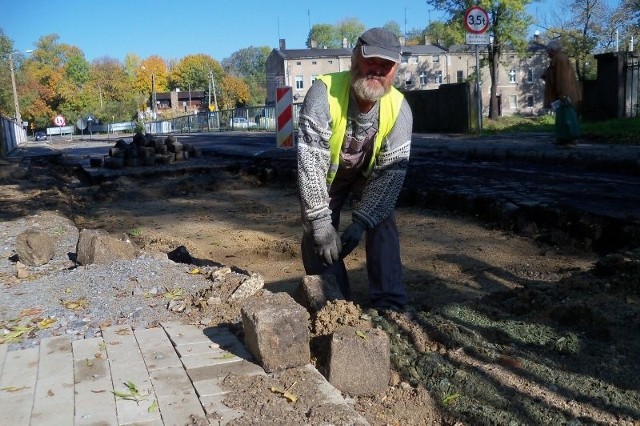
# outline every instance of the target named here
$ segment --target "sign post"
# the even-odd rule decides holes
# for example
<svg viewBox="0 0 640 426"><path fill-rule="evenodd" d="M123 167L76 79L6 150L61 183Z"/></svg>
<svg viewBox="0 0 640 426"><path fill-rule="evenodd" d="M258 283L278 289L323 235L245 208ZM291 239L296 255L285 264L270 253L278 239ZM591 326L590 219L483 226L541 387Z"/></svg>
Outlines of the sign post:
<svg viewBox="0 0 640 426"><path fill-rule="evenodd" d="M475 45L476 73L476 79L477 111L478 129L480 133L482 130L482 100L480 88L480 70L478 45L483 44L490 44L489 34L485 34L489 26L490 21L487 12L482 8L478 6L473 6L464 14L465 26L469 32L466 35L466 42L471 45Z"/></svg>

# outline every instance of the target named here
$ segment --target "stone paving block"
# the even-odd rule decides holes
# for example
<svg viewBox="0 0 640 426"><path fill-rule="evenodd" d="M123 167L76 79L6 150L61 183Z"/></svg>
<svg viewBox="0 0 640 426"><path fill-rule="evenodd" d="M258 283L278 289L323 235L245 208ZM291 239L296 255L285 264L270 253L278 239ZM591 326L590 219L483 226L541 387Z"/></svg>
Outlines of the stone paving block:
<svg viewBox="0 0 640 426"><path fill-rule="evenodd" d="M39 356L38 373L30 425L45 425L57 424L62 425L73 424L74 414L74 379L72 345L71 338L64 336L42 339L39 348Z"/></svg>
<svg viewBox="0 0 640 426"><path fill-rule="evenodd" d="M210 348L220 348L224 349L235 344L239 340L227 327L208 327L203 330L201 330L194 326L189 326L198 329L198 333L195 335L193 341L183 340L176 344L176 350L180 356L192 354L195 351L201 350L205 345ZM207 338L204 342L199 333L203 333Z"/></svg>
<svg viewBox="0 0 640 426"><path fill-rule="evenodd" d="M205 414L189 378L182 367L170 367L152 372L151 378L158 400L159 409L165 424L199 424L190 422L190 416L193 415L195 419L205 419Z"/></svg>
<svg viewBox="0 0 640 426"><path fill-rule="evenodd" d="M0 344L0 372L2 371L8 348L9 345L5 344Z"/></svg>
<svg viewBox="0 0 640 426"><path fill-rule="evenodd" d="M193 385L202 402L202 398L206 396L211 396L225 393L223 394L229 393L221 385L222 378L217 379L207 379L193 382Z"/></svg>
<svg viewBox="0 0 640 426"><path fill-rule="evenodd" d="M151 373L151 379L155 392L158 397L170 395L188 394L190 393L195 395L195 391L185 370L181 367L173 367L155 371Z"/></svg>
<svg viewBox="0 0 640 426"><path fill-rule="evenodd" d="M294 299L311 313L319 311L328 301L345 299L341 291L334 275L325 274L323 275L305 275L302 279L294 294Z"/></svg>
<svg viewBox="0 0 640 426"><path fill-rule="evenodd" d="M288 368L304 365L310 362L309 333L308 327L309 319L309 313L290 296L286 293L267 294L262 297L250 299L241 309L243 327L245 335L245 343L249 350L267 372L271 372Z"/></svg>
<svg viewBox="0 0 640 426"><path fill-rule="evenodd" d="M206 380L220 380L222 379L232 372L241 375L248 375L265 374L264 370L258 365L244 360L238 362L200 367L187 370L187 373L192 382L194 383Z"/></svg>
<svg viewBox="0 0 640 426"><path fill-rule="evenodd" d="M243 359L231 353L220 349L212 350L208 353L203 353L194 355L182 356L180 359L184 367L188 370L195 368L207 366L231 363L236 363L242 361Z"/></svg>
<svg viewBox="0 0 640 426"><path fill-rule="evenodd" d="M226 392L225 394L221 394L204 397L201 398L201 402L203 406L208 418L211 419L212 423L216 425L225 425L229 423L233 420L241 418L244 413L243 411L231 408L224 405L223 401L226 396Z"/></svg>
<svg viewBox="0 0 640 426"><path fill-rule="evenodd" d="M357 396L374 395L387 389L390 377L390 348L389 337L384 331L377 329L360 330L353 327L343 327L334 332L331 342L328 366L328 379L331 384L346 394Z"/></svg>
<svg viewBox="0 0 640 426"><path fill-rule="evenodd" d="M39 349L38 347L14 351L8 351L5 357L5 361L3 367L0 377L0 397L0 424L5 425L11 425L28 424L31 415L37 374L37 366L39 354Z"/></svg>
<svg viewBox="0 0 640 426"><path fill-rule="evenodd" d="M72 344L74 367L75 399L75 412L74 425L97 424L117 424L116 407L108 361L106 357L105 345L102 337L82 340L74 340Z"/></svg>
<svg viewBox="0 0 640 426"><path fill-rule="evenodd" d="M159 370L166 368L181 368L182 366L178 356L175 351L171 342L163 328L140 329L136 329L134 333L136 338L144 360L150 373Z"/></svg>
<svg viewBox="0 0 640 426"><path fill-rule="evenodd" d="M157 400L144 360L133 331L129 325L121 325L102 328L102 332L106 347L114 390L122 395L130 395L133 399L116 395L116 404L118 421L120 425L134 424L161 419L159 410L149 412L148 408ZM133 395L129 385L134 385L139 395Z"/></svg>
<svg viewBox="0 0 640 426"><path fill-rule="evenodd" d="M95 338L73 341L72 346L73 356L74 362L85 359L106 358L106 345L101 337L95 337Z"/></svg>
<svg viewBox="0 0 640 426"><path fill-rule="evenodd" d="M175 346L186 344L203 343L211 342L212 340L208 334L215 335L218 330L213 327L206 328L203 330L193 325L189 325L176 321L162 322L161 325Z"/></svg>
<svg viewBox="0 0 640 426"><path fill-rule="evenodd" d="M117 326L105 327L101 329L104 342L105 342L107 353L110 363L127 363L134 359L141 359L140 351L132 330L130 326L126 325L121 325Z"/></svg>

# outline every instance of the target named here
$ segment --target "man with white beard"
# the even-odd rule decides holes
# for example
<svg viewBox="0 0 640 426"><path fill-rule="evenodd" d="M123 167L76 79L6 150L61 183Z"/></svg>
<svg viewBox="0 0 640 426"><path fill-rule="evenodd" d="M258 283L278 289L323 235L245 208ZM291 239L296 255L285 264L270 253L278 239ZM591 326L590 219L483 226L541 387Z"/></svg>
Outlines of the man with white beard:
<svg viewBox="0 0 640 426"><path fill-rule="evenodd" d="M401 46L397 36L383 28L372 28L361 34L353 50L351 70L320 76L308 91L299 116L298 161L298 184L300 193L303 230L302 247L303 263L307 274L334 274L345 297L351 299L348 277L343 260L359 243L363 235L367 234L365 243L370 305L376 309L402 309L407 302L407 294L402 279L399 236L394 217L394 208L404 180L410 153L412 125L412 113L403 95L392 86L401 58ZM352 198L355 202L351 222L340 236L338 232L341 208Z"/></svg>

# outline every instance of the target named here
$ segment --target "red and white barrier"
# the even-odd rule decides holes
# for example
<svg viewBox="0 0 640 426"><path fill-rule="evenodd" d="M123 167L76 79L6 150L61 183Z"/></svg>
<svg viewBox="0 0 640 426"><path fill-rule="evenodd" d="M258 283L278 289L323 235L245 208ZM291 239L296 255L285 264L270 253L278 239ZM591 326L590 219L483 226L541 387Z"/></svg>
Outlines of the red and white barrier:
<svg viewBox="0 0 640 426"><path fill-rule="evenodd" d="M292 88L289 86L276 87L276 120L277 148L293 148L294 146L293 123Z"/></svg>

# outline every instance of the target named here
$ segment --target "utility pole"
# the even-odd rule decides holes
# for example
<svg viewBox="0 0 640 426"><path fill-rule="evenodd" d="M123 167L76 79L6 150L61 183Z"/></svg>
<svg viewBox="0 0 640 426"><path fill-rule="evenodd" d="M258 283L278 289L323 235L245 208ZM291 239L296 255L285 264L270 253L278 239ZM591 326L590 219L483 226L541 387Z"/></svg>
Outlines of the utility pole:
<svg viewBox="0 0 640 426"><path fill-rule="evenodd" d="M215 82L212 71L209 72L210 81L209 102L210 104L210 100L211 92L213 92L214 100L214 104L216 113L216 117L217 127L219 130L220 126L219 111L216 92L215 87Z"/></svg>
<svg viewBox="0 0 640 426"><path fill-rule="evenodd" d="M155 120L157 116L156 115L156 97L155 78L155 72L152 72L152 111L153 119Z"/></svg>
<svg viewBox="0 0 640 426"><path fill-rule="evenodd" d="M16 84L14 70L14 66L12 56L14 52L9 52L9 61L10 71L12 86L14 103L15 113L15 121L22 127L21 115L20 114L19 103Z"/></svg>

